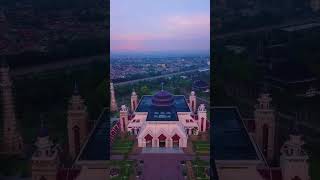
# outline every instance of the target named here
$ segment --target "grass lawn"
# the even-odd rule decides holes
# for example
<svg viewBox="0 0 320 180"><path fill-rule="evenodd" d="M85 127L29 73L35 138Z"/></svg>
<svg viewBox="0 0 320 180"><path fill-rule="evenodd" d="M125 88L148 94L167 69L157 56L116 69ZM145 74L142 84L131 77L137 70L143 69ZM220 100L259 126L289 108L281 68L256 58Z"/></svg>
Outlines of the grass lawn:
<svg viewBox="0 0 320 180"><path fill-rule="evenodd" d="M309 156L309 172L311 180L318 180L320 177L320 170L319 172L320 164L320 154L319 156L320 150L320 146L319 144L311 143L307 143L305 148L306 148L307 151Z"/></svg>
<svg viewBox="0 0 320 180"><path fill-rule="evenodd" d="M196 179L207 180L209 180L209 176L208 178L206 174L206 169L209 168L209 162L197 159L198 160L193 160L192 162L192 166L194 173L196 177Z"/></svg>
<svg viewBox="0 0 320 180"><path fill-rule="evenodd" d="M1 174L5 176L13 176L17 175L21 177L26 177L30 176L30 163L27 159L23 159L18 157L12 156L10 157L5 155L1 155L0 158L0 162L6 162L4 163L0 163L0 174Z"/></svg>
<svg viewBox="0 0 320 180"><path fill-rule="evenodd" d="M133 161L126 160L124 161L110 161L110 165L115 168L119 168L120 170L119 175L115 177L110 178L113 180L121 180L128 179L133 175L134 171L133 166L134 168L134 164L135 162Z"/></svg>
<svg viewBox="0 0 320 180"><path fill-rule="evenodd" d="M112 148L112 154L125 154L129 153L132 149L134 142L127 139L116 138L116 140L113 145Z"/></svg>
<svg viewBox="0 0 320 180"><path fill-rule="evenodd" d="M210 143L206 141L193 141L193 143L194 149L197 154L209 154L210 152Z"/></svg>

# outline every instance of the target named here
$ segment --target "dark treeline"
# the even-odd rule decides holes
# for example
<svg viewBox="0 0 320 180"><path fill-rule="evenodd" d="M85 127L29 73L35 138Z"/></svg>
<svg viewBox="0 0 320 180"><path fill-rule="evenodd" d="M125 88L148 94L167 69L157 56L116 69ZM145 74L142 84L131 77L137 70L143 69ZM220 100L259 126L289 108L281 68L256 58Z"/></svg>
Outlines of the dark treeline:
<svg viewBox="0 0 320 180"><path fill-rule="evenodd" d="M66 43L60 47L56 45L48 52L27 51L20 54L6 56L6 57L11 68L27 67L35 65L51 63L52 62L65 61L71 58L77 58L88 57L106 53L106 38L96 39L77 39Z"/></svg>

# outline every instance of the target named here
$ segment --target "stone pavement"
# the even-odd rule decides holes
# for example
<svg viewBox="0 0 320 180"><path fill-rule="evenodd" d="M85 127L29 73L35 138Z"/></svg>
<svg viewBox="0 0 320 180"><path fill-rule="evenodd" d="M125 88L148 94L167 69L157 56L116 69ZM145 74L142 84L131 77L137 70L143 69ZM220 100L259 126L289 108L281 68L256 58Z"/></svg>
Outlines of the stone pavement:
<svg viewBox="0 0 320 180"><path fill-rule="evenodd" d="M168 152L164 153L162 150L159 154L157 151L153 151L148 153L141 153L137 155L131 155L127 158L133 160L139 160L137 161L144 160L142 176L139 180L184 180L180 163L183 160L187 161L188 160L194 160L195 156L194 155L190 155L184 154L182 150L181 151ZM121 160L125 157L122 155L112 155L111 158L113 160ZM200 156L199 158L203 160L209 161L209 156Z"/></svg>
<svg viewBox="0 0 320 180"><path fill-rule="evenodd" d="M184 178L182 175L182 170L180 165L180 161L183 160L183 156L179 154L144 154L138 158L144 160L143 179L146 180L184 180Z"/></svg>

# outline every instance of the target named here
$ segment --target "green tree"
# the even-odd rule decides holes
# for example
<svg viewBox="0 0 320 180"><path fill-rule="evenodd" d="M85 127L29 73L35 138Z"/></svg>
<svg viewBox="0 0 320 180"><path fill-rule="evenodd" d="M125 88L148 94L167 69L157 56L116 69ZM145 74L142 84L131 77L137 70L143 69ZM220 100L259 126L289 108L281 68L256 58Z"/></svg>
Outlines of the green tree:
<svg viewBox="0 0 320 180"><path fill-rule="evenodd" d="M151 90L145 85L141 87L140 90L140 94L142 95L146 95L151 94Z"/></svg>

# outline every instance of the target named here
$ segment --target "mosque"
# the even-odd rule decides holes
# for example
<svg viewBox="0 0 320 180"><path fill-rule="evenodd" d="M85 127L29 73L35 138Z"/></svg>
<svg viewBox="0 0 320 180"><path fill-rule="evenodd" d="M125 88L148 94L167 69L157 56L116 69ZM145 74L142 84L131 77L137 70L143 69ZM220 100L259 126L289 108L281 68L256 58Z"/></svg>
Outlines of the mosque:
<svg viewBox="0 0 320 180"><path fill-rule="evenodd" d="M208 130L209 124L207 117L207 111L204 104L201 104L197 109L196 104L196 96L194 91L191 92L188 102L184 95L173 95L163 89L153 95L146 95L141 97L140 102L137 94L134 90L131 95L131 106L130 110L126 105L122 105L120 109L120 130L124 133L128 132L129 133L136 136L138 143L138 147L148 148L152 147L169 148L183 148L187 147L188 135L197 135L201 132L205 132Z"/></svg>
<svg viewBox="0 0 320 180"><path fill-rule="evenodd" d="M186 147L186 143L190 134L196 135L208 131L209 123L205 106L201 103L197 109L195 92L191 92L188 100L183 95L173 95L163 89L153 95L141 96L140 102L136 92L132 92L130 109L123 104L120 109L120 117L115 126L111 128L109 132L107 127L110 123L108 112L103 111L92 129L88 129L88 118L87 109L76 86L70 99L67 113L68 151L73 160L73 166L64 168L60 160L60 148L50 140L48 130L43 126L39 131L31 159L31 166L32 180L65 180L106 179L110 170L106 164L109 159L108 138L116 137L117 132L130 133L136 136L139 147L182 148ZM297 129L292 130L287 141L281 145L277 143L276 138L277 122L276 111L271 104L272 99L269 94L264 93L258 98L253 115L253 119L243 119L236 107L214 107L212 113L211 135L213 156L214 160L212 165L216 170L216 176L219 180L244 179L267 180L310 180L309 171L308 155L303 148L304 140ZM24 145L17 119L15 115L14 97L12 91L12 81L9 74L9 67L2 65L0 69L0 84L3 120L3 140L1 144L1 153L12 155L21 154L25 146ZM118 111L113 90L112 82L110 86L111 94L111 110ZM276 158L280 162L276 164L272 163Z"/></svg>

